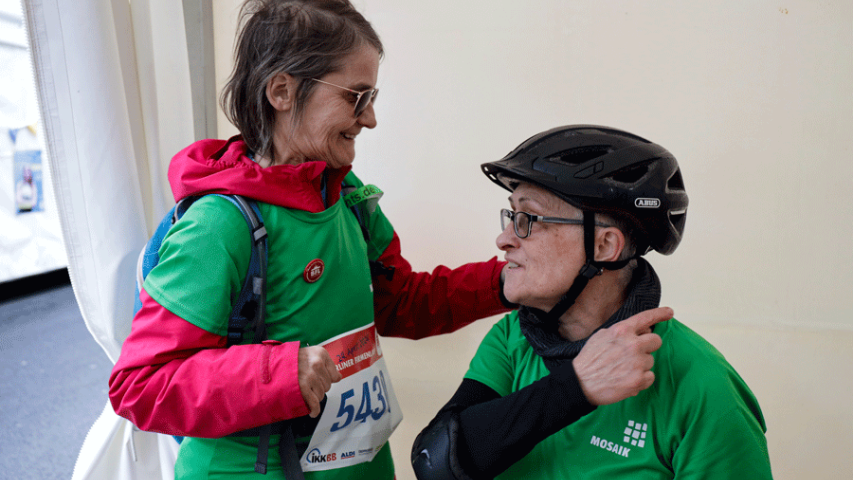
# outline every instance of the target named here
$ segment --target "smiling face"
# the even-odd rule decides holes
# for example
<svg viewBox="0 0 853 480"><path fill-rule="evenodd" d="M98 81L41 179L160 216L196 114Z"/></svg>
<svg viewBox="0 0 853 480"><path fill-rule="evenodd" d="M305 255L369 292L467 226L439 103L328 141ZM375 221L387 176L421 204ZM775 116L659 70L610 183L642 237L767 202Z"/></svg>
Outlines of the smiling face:
<svg viewBox="0 0 853 480"><path fill-rule="evenodd" d="M571 285L585 261L582 226L534 222L529 236L523 239L516 237L511 222L497 238L497 246L505 252L505 258L509 263L505 276L504 295L511 302L548 311L556 304ZM576 219L582 219L582 212L542 189L522 182L509 198L513 211L524 211L531 214Z"/></svg>
<svg viewBox="0 0 853 480"><path fill-rule="evenodd" d="M376 120L372 102L358 117L354 117L354 108L357 95L344 89L318 82L306 102L299 118L294 121L292 106L286 100L277 105L276 101L287 96L292 103L294 79L285 75L291 82L290 93L281 94L273 87L267 88L273 90L270 100L277 109L274 140L275 154L274 164L298 164L307 161L324 161L333 169L352 164L355 156L355 138L363 128L375 128ZM362 91L375 88L378 74L379 54L373 47L365 45L345 58L342 69L324 76L318 80L357 91Z"/></svg>

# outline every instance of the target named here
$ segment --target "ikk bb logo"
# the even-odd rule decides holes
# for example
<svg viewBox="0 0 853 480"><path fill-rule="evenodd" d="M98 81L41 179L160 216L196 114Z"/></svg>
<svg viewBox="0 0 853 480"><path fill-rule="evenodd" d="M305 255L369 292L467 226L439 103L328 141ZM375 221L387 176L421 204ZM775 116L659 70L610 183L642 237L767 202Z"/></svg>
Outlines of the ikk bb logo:
<svg viewBox="0 0 853 480"><path fill-rule="evenodd" d="M318 448L314 448L308 453L307 458L307 462L312 464L317 463L322 463L336 461L337 459L337 454L333 453L324 455L322 453Z"/></svg>

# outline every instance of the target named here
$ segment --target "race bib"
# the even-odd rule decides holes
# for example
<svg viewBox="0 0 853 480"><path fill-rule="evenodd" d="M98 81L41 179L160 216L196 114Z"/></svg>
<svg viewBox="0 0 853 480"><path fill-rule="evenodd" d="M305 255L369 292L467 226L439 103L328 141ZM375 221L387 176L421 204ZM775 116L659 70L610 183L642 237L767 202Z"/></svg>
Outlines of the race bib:
<svg viewBox="0 0 853 480"><path fill-rule="evenodd" d="M341 335L324 343L343 379L332 386L327 395L327 404L304 455L301 459L302 470L306 472L340 468L372 460L402 420L402 416L378 341L374 323L367 326Z"/></svg>

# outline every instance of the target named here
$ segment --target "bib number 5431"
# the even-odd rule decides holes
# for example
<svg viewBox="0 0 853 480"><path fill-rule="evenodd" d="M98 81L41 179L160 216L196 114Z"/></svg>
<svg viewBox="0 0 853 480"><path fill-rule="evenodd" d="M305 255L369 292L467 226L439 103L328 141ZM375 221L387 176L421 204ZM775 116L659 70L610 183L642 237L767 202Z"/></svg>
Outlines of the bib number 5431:
<svg viewBox="0 0 853 480"><path fill-rule="evenodd" d="M369 419L378 420L387 412L390 412L390 406L386 400L387 390L383 373L379 370L379 375L373 377L372 382L364 382L361 389L360 404L357 413L353 404L359 403L359 399L356 398L352 404L348 403L350 399L356 397L355 389L349 389L341 394L340 408L337 414L338 419L345 417L343 422L338 421L333 424L330 431L333 432L343 429L350 425L353 421L364 423ZM377 396L377 400L382 406L372 409L372 401L371 386L373 391Z"/></svg>

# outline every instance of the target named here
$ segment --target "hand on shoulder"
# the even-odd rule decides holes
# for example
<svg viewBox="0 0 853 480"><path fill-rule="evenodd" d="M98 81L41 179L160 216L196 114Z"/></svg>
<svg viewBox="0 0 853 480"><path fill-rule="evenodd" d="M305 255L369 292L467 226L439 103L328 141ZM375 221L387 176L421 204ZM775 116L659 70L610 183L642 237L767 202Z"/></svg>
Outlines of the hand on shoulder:
<svg viewBox="0 0 853 480"><path fill-rule="evenodd" d="M572 362L582 389L589 402L595 405L608 405L636 395L653 384L655 377L651 369L654 364L652 353L661 347L662 339L650 330L655 324L673 318L673 311L667 306L639 313L606 329L599 330L591 336L582 350Z"/></svg>

